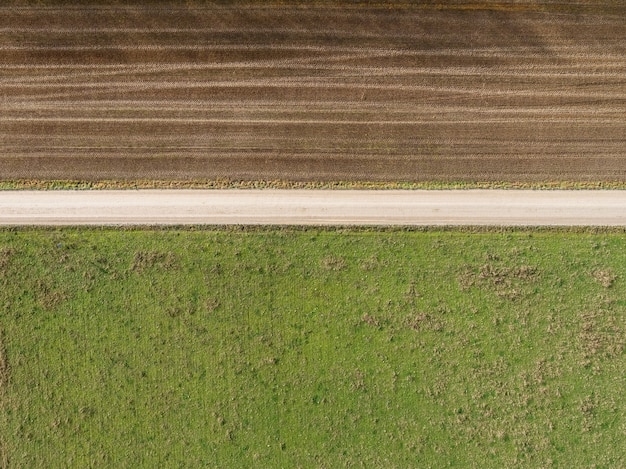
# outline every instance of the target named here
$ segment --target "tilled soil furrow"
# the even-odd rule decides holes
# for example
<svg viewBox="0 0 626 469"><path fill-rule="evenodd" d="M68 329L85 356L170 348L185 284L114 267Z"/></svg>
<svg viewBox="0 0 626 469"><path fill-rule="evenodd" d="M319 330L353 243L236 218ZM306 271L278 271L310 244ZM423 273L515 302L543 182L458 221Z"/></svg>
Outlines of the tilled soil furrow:
<svg viewBox="0 0 626 469"><path fill-rule="evenodd" d="M0 178L82 179L137 178L427 181L432 180L498 181L623 180L626 175L626 7L607 0L599 2L515 2L515 9L500 3L397 4L398 8L330 4L323 8L292 5L241 6L160 4L156 7L103 6L31 7L0 8Z"/></svg>

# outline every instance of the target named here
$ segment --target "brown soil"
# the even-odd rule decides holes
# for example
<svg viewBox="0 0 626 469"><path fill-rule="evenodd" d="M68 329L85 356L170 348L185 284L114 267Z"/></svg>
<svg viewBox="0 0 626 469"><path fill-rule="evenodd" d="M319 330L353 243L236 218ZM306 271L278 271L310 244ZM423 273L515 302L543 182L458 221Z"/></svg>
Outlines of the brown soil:
<svg viewBox="0 0 626 469"><path fill-rule="evenodd" d="M0 179L168 179L181 180L204 179L320 181L343 180L390 181L626 181L626 7L612 0L579 2L570 7L561 2L518 1L505 2L420 2L416 4L379 2L377 6L324 2L317 6L196 2L193 6L167 3L89 7L77 6L51 7L19 6L0 9Z"/></svg>

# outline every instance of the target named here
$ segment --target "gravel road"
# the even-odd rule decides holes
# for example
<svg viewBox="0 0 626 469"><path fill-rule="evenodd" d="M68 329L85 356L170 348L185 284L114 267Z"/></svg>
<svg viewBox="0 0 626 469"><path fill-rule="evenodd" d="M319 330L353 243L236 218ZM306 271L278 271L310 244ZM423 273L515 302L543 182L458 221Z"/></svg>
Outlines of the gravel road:
<svg viewBox="0 0 626 469"><path fill-rule="evenodd" d="M435 191L287 190L128 190L124 191L0 191L0 225L68 225L197 224L348 225L598 225L626 226L626 191L583 191L481 190Z"/></svg>

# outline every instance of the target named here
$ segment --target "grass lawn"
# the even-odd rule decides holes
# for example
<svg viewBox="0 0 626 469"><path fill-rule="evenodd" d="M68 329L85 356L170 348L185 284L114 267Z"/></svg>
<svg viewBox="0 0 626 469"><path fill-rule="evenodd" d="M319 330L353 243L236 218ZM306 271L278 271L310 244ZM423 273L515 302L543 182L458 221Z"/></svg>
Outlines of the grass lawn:
<svg viewBox="0 0 626 469"><path fill-rule="evenodd" d="M18 468L113 467L495 467L626 467L626 234L557 231L477 233L456 231L270 230L192 230L26 229L0 231L0 465Z"/></svg>

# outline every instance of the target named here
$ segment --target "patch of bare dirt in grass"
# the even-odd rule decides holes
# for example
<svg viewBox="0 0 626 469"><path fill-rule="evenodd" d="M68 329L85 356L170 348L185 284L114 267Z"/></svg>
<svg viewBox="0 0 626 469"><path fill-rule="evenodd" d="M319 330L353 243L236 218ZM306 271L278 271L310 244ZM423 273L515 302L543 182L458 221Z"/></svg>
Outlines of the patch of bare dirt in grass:
<svg viewBox="0 0 626 469"><path fill-rule="evenodd" d="M178 260L175 254L171 252L149 251L137 251L134 256L130 269L134 272L140 273L148 269L157 268L168 270L178 267Z"/></svg>
<svg viewBox="0 0 626 469"><path fill-rule="evenodd" d="M457 277L458 284L461 290L467 290L472 287L485 288L493 291L500 297L514 300L520 297L524 294L524 286L538 279L540 274L538 267L530 265L508 266L493 262L488 262L477 267L467 265L463 267Z"/></svg>
<svg viewBox="0 0 626 469"><path fill-rule="evenodd" d="M4 273L8 267L10 263L11 259L13 255L13 251L11 248L3 247L4 248L0 248L0 273Z"/></svg>
<svg viewBox="0 0 626 469"><path fill-rule="evenodd" d="M34 290L37 301L44 310L49 310L56 307L68 299L69 296L67 292L55 285L43 279L38 279L35 283Z"/></svg>
<svg viewBox="0 0 626 469"><path fill-rule="evenodd" d="M210 313L211 313L217 310L221 304L220 300L215 297L211 297L206 299L205 304L206 310Z"/></svg>
<svg viewBox="0 0 626 469"><path fill-rule="evenodd" d="M591 273L593 278L598 282L605 288L610 288L613 284L617 277L613 270L609 268L600 268L595 270Z"/></svg>
<svg viewBox="0 0 626 469"><path fill-rule="evenodd" d="M347 268L347 262L343 257L330 255L325 257L321 261L321 265L323 269L330 271L339 271L343 270Z"/></svg>
<svg viewBox="0 0 626 469"><path fill-rule="evenodd" d="M411 329L415 331L422 331L429 330L435 332L439 332L443 331L444 327L444 323L441 319L434 315L430 313L424 312L419 312L414 314L409 315L405 320L405 325Z"/></svg>
<svg viewBox="0 0 626 469"><path fill-rule="evenodd" d="M582 313L579 318L580 322L578 340L581 356L581 365L587 367L591 367L594 371L598 371L602 361L613 359L623 354L626 346L626 342L624 325L618 316L609 310L601 309Z"/></svg>
<svg viewBox="0 0 626 469"><path fill-rule="evenodd" d="M9 364L7 359L7 355L3 332L0 330L0 399L7 388L9 383L9 375L10 371Z"/></svg>

